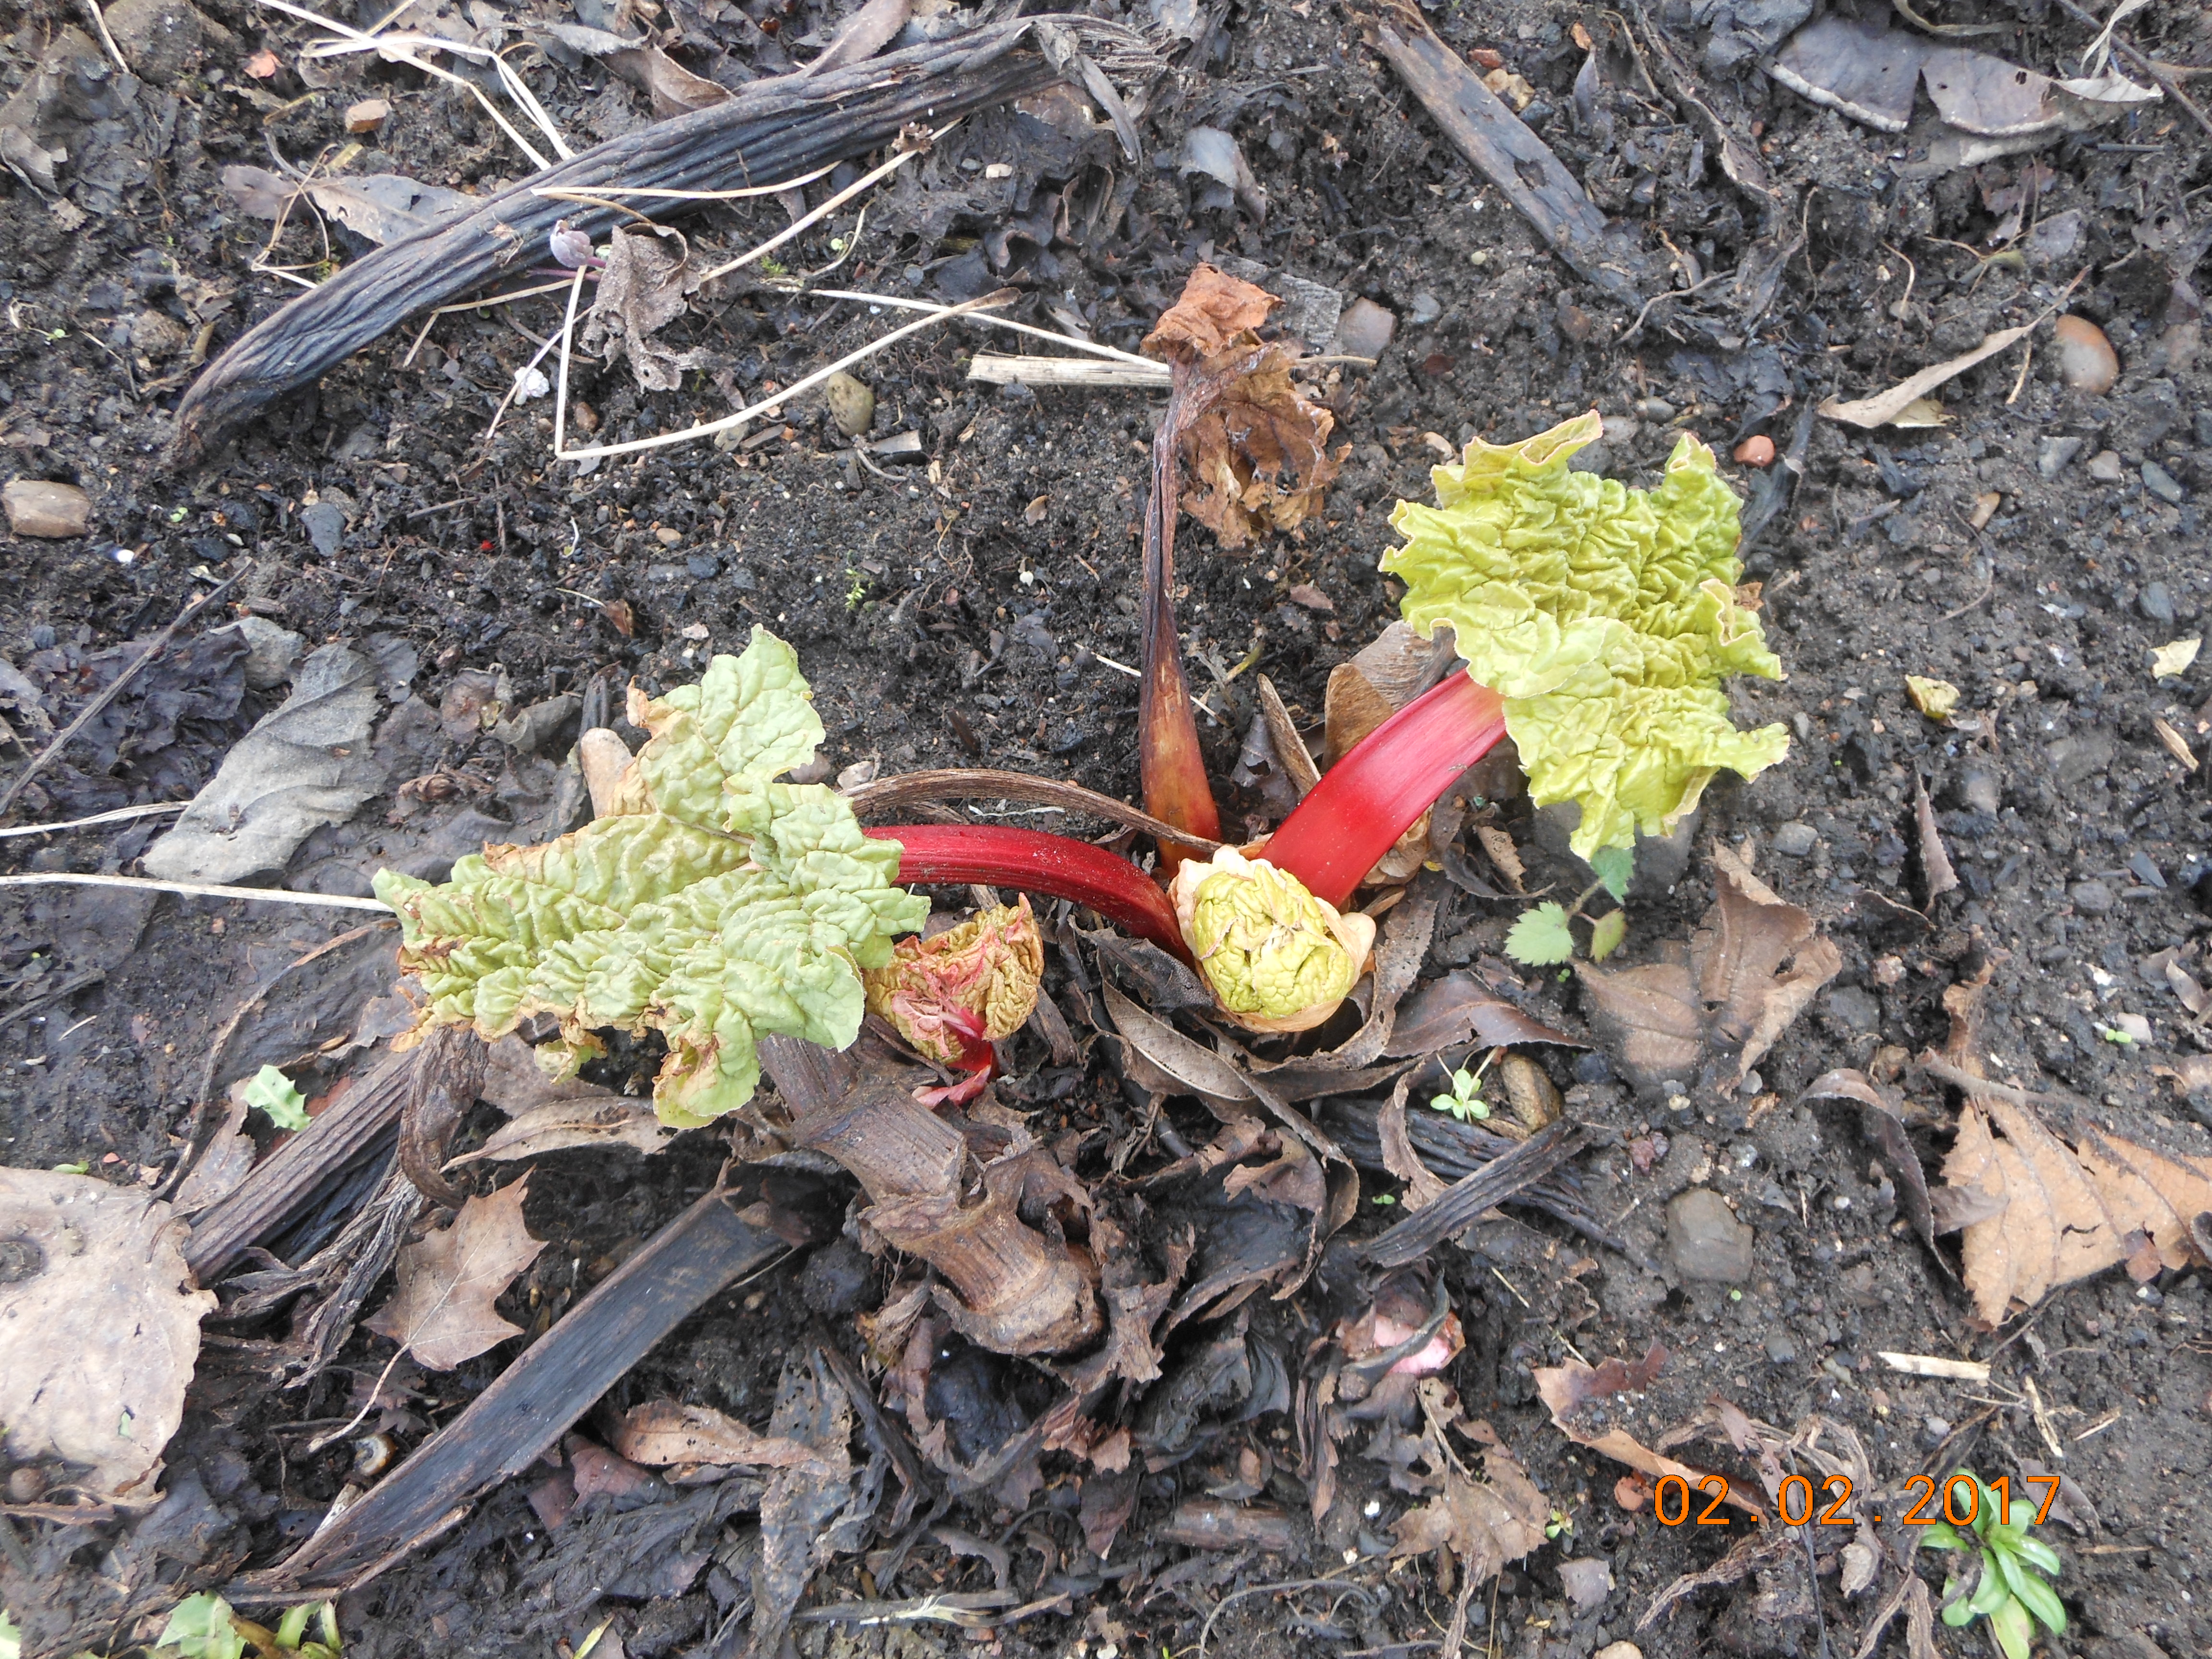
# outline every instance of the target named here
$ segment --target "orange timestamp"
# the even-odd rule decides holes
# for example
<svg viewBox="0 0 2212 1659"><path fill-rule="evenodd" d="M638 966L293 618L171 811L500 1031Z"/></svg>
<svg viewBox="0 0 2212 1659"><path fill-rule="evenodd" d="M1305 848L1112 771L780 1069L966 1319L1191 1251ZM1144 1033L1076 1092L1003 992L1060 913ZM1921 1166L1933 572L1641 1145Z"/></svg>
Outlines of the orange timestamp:
<svg viewBox="0 0 2212 1659"><path fill-rule="evenodd" d="M1788 1526L1820 1525L1856 1526L1859 1518L1850 1510L1854 1485L1847 1476L1830 1475L1816 1484L1807 1476L1793 1474L1784 1479L1772 1500L1781 1520ZM1653 1494L1653 1512L1662 1526L1729 1525L1729 1519L1718 1511L1729 1501L1729 1482L1723 1474L1707 1474L1693 1483L1680 1475L1668 1474L1658 1482ZM1918 1492L1918 1501L1898 1518L1905 1525L1934 1525L1940 1520L1959 1528L1972 1526L1979 1516L1983 1489L1971 1475L1959 1473L1942 1484L1926 1474L1914 1476L1906 1484L1906 1498ZM2024 1477L2023 1486L2045 1488L2031 1524L2042 1525L2058 1494L2062 1476ZM2008 1526L2014 1498L2010 1477L2001 1476L1986 1485L1998 1508L1997 1524ZM1870 1512L1865 1519L1878 1523L1885 1517Z"/></svg>

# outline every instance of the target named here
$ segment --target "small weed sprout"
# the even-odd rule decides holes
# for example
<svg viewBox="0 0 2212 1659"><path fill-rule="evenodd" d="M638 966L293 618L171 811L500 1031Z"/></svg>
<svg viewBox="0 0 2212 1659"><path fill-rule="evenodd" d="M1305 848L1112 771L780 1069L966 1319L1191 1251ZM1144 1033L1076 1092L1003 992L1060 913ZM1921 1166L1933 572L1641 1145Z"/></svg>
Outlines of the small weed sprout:
<svg viewBox="0 0 2212 1659"><path fill-rule="evenodd" d="M1449 1114L1462 1123L1488 1120L1492 1110L1481 1096L1481 1079L1498 1051L1493 1050L1473 1073L1462 1067L1451 1073L1451 1091L1434 1096L1430 1102L1432 1109Z"/></svg>
<svg viewBox="0 0 2212 1659"><path fill-rule="evenodd" d="M1589 954L1594 961L1603 962L1626 939L1626 912L1618 908L1595 919L1583 915L1584 907L1601 891L1607 893L1618 904L1625 901L1634 865L1632 848L1608 847L1596 849L1589 860L1598 879L1582 892L1570 908L1553 900L1523 913L1514 923L1505 942L1506 953L1515 960L1531 966L1557 965L1572 959L1577 945L1571 926L1577 918L1589 922Z"/></svg>
<svg viewBox="0 0 2212 1659"><path fill-rule="evenodd" d="M857 611L866 597L866 578L856 568L848 565L845 571L848 580L848 586L845 597L845 606L848 612Z"/></svg>
<svg viewBox="0 0 2212 1659"><path fill-rule="evenodd" d="M1964 1627L1978 1617L1986 1620L1993 1644L2004 1659L2029 1659L2036 1620L2055 1635L2063 1634L2067 1623L2063 1605L2046 1576L2061 1572L2062 1562L2055 1549L2027 1535L2033 1518L2011 1519L2009 1493L2002 1496L1971 1471L1956 1471L1942 1489L1947 1515L1952 1512L1954 1490L1962 1484L1972 1486L1975 1500L1971 1522L1962 1528L1942 1520L1924 1528L1920 1541L1925 1548L1966 1553L1976 1559L1973 1566L1946 1578L1942 1617L1948 1626Z"/></svg>

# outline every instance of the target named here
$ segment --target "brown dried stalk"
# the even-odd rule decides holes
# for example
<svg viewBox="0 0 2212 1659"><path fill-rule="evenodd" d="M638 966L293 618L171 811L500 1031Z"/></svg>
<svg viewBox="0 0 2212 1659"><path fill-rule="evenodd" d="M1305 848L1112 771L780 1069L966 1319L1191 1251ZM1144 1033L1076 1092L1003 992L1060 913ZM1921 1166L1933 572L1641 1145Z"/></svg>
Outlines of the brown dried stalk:
<svg viewBox="0 0 2212 1659"><path fill-rule="evenodd" d="M946 1311L964 1334L986 1347L1011 1355L1058 1352L1080 1346L1100 1333L1101 1317L1089 1276L1071 1249L1024 1224L1017 1212L1027 1159L1005 1158L986 1167L975 1188L969 1188L969 1146L957 1129L916 1101L895 1075L866 1073L839 1100L811 1109L795 1107L794 1139L830 1155L859 1179L872 1203L865 1218L887 1242L935 1267L955 1293L945 1298ZM795 1103L773 1054L763 1053L788 1104Z"/></svg>

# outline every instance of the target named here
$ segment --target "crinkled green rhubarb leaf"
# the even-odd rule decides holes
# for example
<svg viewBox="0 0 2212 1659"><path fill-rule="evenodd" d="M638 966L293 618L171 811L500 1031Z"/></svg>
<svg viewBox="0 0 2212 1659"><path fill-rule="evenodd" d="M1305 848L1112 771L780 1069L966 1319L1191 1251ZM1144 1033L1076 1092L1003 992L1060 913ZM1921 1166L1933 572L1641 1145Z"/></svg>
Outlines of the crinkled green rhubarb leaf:
<svg viewBox="0 0 2212 1659"><path fill-rule="evenodd" d="M611 815L543 847L496 846L456 863L449 882L436 886L387 871L375 877L376 891L401 917L403 968L416 974L430 1000L424 1024L468 1024L492 1041L537 1012L557 1016L562 1035L538 1054L565 1071L601 1048L594 1030L661 1030L669 1047L654 1094L663 1121L695 1127L745 1103L758 1083L757 1037L780 1032L842 1049L855 1040L865 1008L860 970L888 962L894 936L921 927L928 903L897 887L898 843L866 837L845 800L826 787L778 781L776 775L809 760L824 733L790 647L757 627L743 655L714 657L700 682L653 701L632 692L631 720L653 734L632 766Z"/></svg>
<svg viewBox="0 0 2212 1659"><path fill-rule="evenodd" d="M1649 493L1568 467L1571 458L1602 433L1595 411L1515 446L1470 442L1462 465L1433 469L1438 507L1400 502L1391 520L1407 544L1384 557L1381 568L1408 585L1401 612L1418 631L1449 623L1474 678L1498 694L1537 804L1576 800L1583 812L1571 844L1580 856L1666 830L1691 809L1720 767L1753 776L1786 754L1787 730L1778 725L1744 732L1733 726L1722 682L1731 673L1780 678L1755 615L1737 601L1739 501L1717 474L1712 452L1686 434L1674 450L1660 487Z"/></svg>

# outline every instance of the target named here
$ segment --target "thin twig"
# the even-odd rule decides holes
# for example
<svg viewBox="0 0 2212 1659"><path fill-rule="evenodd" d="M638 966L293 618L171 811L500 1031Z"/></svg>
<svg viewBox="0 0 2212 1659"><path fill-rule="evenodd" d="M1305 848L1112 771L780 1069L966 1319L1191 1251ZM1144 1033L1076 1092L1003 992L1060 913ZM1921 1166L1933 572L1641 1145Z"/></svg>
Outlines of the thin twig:
<svg viewBox="0 0 2212 1659"><path fill-rule="evenodd" d="M490 49L422 33L377 38L285 0L259 0L262 4L331 31L342 39L310 46L301 55L319 58L372 51L469 91L538 171L547 170L550 165L471 80L419 57L413 48L424 46L479 61L496 60L498 55ZM565 161L573 155L532 98L524 107ZM503 85L512 72L502 75Z"/></svg>
<svg viewBox="0 0 2212 1659"><path fill-rule="evenodd" d="M2160 67L2158 63L2126 40L2115 37L2112 43L2131 63L2146 73L2166 95L2171 97L2185 109L2208 136L2212 136L2212 120ZM2081 24L2094 28L2100 27L2097 19L2071 0L2057 0L2061 8Z"/></svg>
<svg viewBox="0 0 2212 1659"><path fill-rule="evenodd" d="M1620 337L1620 343L1625 344L1637 335L1652 310L1663 301L1686 297L1735 276L1739 273L1732 270L1715 274L1683 289L1665 291L1654 296L1644 305L1634 321Z"/></svg>
<svg viewBox="0 0 2212 1659"><path fill-rule="evenodd" d="M279 889L265 889L117 876L61 872L32 872L0 875L0 888L52 884L104 886L216 898L254 901L283 901L307 906L391 912L382 901L332 895L303 894Z"/></svg>
<svg viewBox="0 0 2212 1659"><path fill-rule="evenodd" d="M58 823L0 828L0 839L64 833L121 821L184 811L190 802L167 802L122 808Z"/></svg>
<svg viewBox="0 0 2212 1659"><path fill-rule="evenodd" d="M1087 354L1152 371L1163 368L1156 360L1012 319L992 315L969 313L969 320L992 327L1000 328L1062 344ZM811 289L801 291L813 297L849 301L893 308L942 315L960 313L963 308L921 300L859 291Z"/></svg>
<svg viewBox="0 0 2212 1659"><path fill-rule="evenodd" d="M239 572L189 604L114 680L95 696L0 794L0 817L3 817L22 790L74 738L118 697L124 689L166 648L179 629L235 584L254 567L250 560Z"/></svg>
<svg viewBox="0 0 2212 1659"><path fill-rule="evenodd" d="M133 73L110 30L98 0L82 0L83 6L93 21L105 49L118 69L127 76Z"/></svg>
<svg viewBox="0 0 2212 1659"><path fill-rule="evenodd" d="M702 283L724 275L764 257L900 167L926 152L927 145L908 146L902 143L895 148L892 156L788 227L786 230L745 253L704 274ZM953 130L955 121L929 135L932 145Z"/></svg>
<svg viewBox="0 0 2212 1659"><path fill-rule="evenodd" d="M1003 289L908 324L848 354L766 398L731 415L678 431L619 443L569 450L562 447L569 355L568 331L573 326L575 295L572 291L568 321L563 330L561 371L556 397L555 459L570 461L637 453L713 434L741 425L784 404L817 385L902 339L945 319L1008 305L1019 296L1014 290Z"/></svg>

